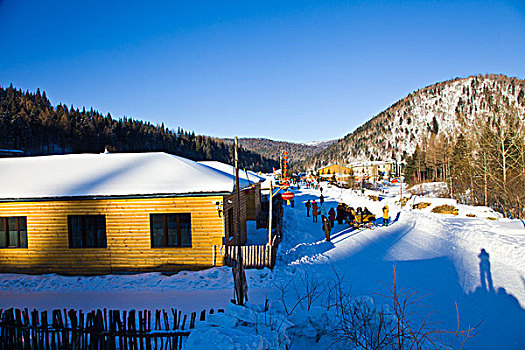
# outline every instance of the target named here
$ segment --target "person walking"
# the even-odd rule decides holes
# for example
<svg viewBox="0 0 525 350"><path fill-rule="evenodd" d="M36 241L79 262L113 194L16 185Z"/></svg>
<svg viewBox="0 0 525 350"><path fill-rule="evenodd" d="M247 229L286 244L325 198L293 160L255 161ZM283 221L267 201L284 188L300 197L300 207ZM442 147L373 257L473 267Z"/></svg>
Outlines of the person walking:
<svg viewBox="0 0 525 350"><path fill-rule="evenodd" d="M305 202L305 206L307 211L307 217L310 217L310 213L311 203L309 199L308 199L306 203Z"/></svg>
<svg viewBox="0 0 525 350"><path fill-rule="evenodd" d="M323 197L322 192L319 199L321 206L324 202L324 195Z"/></svg>
<svg viewBox="0 0 525 350"><path fill-rule="evenodd" d="M329 221L326 216L322 216L322 226L325 236L325 241L330 241L330 235L331 229Z"/></svg>
<svg viewBox="0 0 525 350"><path fill-rule="evenodd" d="M341 225L343 223L344 219L344 210L343 203L339 203L336 209L336 220L337 220L339 225Z"/></svg>
<svg viewBox="0 0 525 350"><path fill-rule="evenodd" d="M327 212L326 207L323 201L320 205L319 211L319 215L320 214L322 218L323 216L327 218Z"/></svg>
<svg viewBox="0 0 525 350"><path fill-rule="evenodd" d="M388 226L389 224L389 209L388 205L385 205L382 210L383 210L383 226Z"/></svg>
<svg viewBox="0 0 525 350"><path fill-rule="evenodd" d="M330 232L331 230L329 221L327 215L326 207L324 203L321 203L319 211L320 216L321 214L323 232L325 233L325 240L328 241L330 240Z"/></svg>
<svg viewBox="0 0 525 350"><path fill-rule="evenodd" d="M330 220L331 229L333 229L335 221L335 218L336 214L334 209L333 207L329 210L328 214L329 222Z"/></svg>
<svg viewBox="0 0 525 350"><path fill-rule="evenodd" d="M318 206L315 200L312 203L312 212L313 222L315 223L319 222L317 220L318 210Z"/></svg>

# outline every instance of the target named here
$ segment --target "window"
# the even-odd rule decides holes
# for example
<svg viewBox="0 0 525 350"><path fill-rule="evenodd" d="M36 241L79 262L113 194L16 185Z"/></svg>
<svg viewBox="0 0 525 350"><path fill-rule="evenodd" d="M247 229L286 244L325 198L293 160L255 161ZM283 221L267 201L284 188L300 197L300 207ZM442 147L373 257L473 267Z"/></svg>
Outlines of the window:
<svg viewBox="0 0 525 350"><path fill-rule="evenodd" d="M27 248L27 223L26 217L9 217L5 218L0 218L0 248Z"/></svg>
<svg viewBox="0 0 525 350"><path fill-rule="evenodd" d="M191 214L150 214L151 236L151 244L152 248L167 247L191 247Z"/></svg>
<svg viewBox="0 0 525 350"><path fill-rule="evenodd" d="M105 215L68 215L69 244L70 248L107 248Z"/></svg>

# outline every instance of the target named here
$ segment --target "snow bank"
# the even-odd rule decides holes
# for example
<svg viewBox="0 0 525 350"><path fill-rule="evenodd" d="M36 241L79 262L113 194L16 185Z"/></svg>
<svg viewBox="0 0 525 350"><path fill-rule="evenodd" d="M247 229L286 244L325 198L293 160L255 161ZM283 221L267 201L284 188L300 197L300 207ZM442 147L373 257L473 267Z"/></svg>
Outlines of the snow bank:
<svg viewBox="0 0 525 350"><path fill-rule="evenodd" d="M286 330L293 325L283 316L274 313L261 306L248 304L244 307L230 303L225 313L210 315L206 321L197 323L196 328L193 329L185 345L189 349L200 350L210 349L239 350L244 349L248 350L255 349L261 350L268 349L288 349L291 342L287 335Z"/></svg>
<svg viewBox="0 0 525 350"><path fill-rule="evenodd" d="M433 197L433 198L445 196L448 192L448 185L444 182L430 182L428 183L424 183L415 185L407 189L409 193L420 196Z"/></svg>
<svg viewBox="0 0 525 350"><path fill-rule="evenodd" d="M52 292L77 292L84 291L126 292L155 291L160 292L178 290L194 291L233 288L233 282L231 268L227 267L219 267L198 271L182 271L174 275L165 275L161 273L146 273L126 275L78 276L65 276L54 274L35 275L13 274L0 274L0 291L10 291L18 293ZM271 271L266 268L262 270L247 270L246 272L250 285L254 287L263 287L267 285Z"/></svg>

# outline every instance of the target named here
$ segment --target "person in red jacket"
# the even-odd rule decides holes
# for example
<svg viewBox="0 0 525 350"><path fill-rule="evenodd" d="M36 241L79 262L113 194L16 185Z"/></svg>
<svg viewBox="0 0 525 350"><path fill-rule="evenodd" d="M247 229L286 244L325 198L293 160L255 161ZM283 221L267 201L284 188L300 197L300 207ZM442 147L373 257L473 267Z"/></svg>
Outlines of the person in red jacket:
<svg viewBox="0 0 525 350"><path fill-rule="evenodd" d="M318 205L315 200L312 203L312 210L313 222L316 223L318 222L317 218L318 212Z"/></svg>

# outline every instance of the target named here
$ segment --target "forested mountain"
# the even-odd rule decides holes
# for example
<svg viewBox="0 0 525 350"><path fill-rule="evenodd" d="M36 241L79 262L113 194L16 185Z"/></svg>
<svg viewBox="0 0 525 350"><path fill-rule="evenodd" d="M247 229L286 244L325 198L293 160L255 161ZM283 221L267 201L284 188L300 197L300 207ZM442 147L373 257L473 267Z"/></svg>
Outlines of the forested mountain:
<svg viewBox="0 0 525 350"><path fill-rule="evenodd" d="M357 159L372 160L386 160L395 159L405 164L405 179L410 184L428 181L446 181L449 195L461 203L490 206L508 216L525 218L525 81L500 75L488 75L456 79L432 85L411 94L395 104L356 130L314 157L308 163L318 165L339 161L346 162Z"/></svg>
<svg viewBox="0 0 525 350"><path fill-rule="evenodd" d="M173 131L165 127L125 117L118 120L113 119L110 114L105 116L94 110L78 109L60 104L53 108L45 93L39 90L35 93L25 92L15 89L12 85L6 89L0 87L0 149L12 149L23 150L26 155L40 155L70 153L92 153L103 152L105 148L114 152L142 152L161 151L195 160L215 160L231 164L233 150L231 145L206 136L202 136L180 129ZM242 148L238 151L241 166L258 171L271 171L273 167L278 167L278 162Z"/></svg>
<svg viewBox="0 0 525 350"><path fill-rule="evenodd" d="M466 78L458 78L429 86L412 93L376 116L354 131L304 163L304 167L319 166L335 162L348 162L356 160L404 160L415 151L416 146L432 135L441 137L448 136L454 138L459 133L483 118L500 113L511 112L523 120L525 113L525 81L500 75L479 75Z"/></svg>
<svg viewBox="0 0 525 350"><path fill-rule="evenodd" d="M280 141L276 141L264 138L240 138L239 143L241 146L247 149L260 154L265 157L278 161L281 154L286 150L288 154L288 161L292 165L307 159L318 153L336 141L334 140L327 141L313 142L307 144L303 143L296 143ZM234 141L230 139L223 139L223 141L230 142Z"/></svg>

